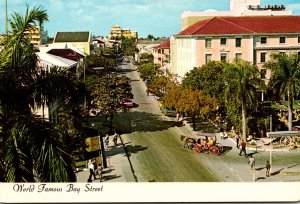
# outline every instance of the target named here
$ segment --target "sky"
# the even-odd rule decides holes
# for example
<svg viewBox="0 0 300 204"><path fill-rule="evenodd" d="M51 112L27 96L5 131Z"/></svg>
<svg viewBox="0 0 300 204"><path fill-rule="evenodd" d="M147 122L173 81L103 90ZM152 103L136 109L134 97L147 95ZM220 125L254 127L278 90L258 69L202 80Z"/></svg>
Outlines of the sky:
<svg viewBox="0 0 300 204"><path fill-rule="evenodd" d="M180 18L183 11L204 11L210 9L221 11L229 11L229 0L8 0L8 17L14 12L24 13L27 3L30 8L41 5L47 12L50 20L44 24L45 29L50 37L54 36L56 32L71 31L91 31L94 36L108 36L111 26L117 24L124 28L128 28L139 33L139 37L145 37L149 34L159 37L169 37L180 32L181 21ZM300 15L300 0L261 0L261 5L281 5L285 5L287 9L291 9L294 15ZM0 0L0 33L4 33L5 27L5 0Z"/></svg>

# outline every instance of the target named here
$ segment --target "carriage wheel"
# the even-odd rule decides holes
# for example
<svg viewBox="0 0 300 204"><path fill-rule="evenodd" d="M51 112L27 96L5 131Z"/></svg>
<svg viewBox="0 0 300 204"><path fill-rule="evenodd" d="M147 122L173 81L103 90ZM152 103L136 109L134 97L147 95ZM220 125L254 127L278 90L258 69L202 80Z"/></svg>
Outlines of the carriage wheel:
<svg viewBox="0 0 300 204"><path fill-rule="evenodd" d="M217 147L219 148L219 152L222 153L224 149L222 145L218 145Z"/></svg>
<svg viewBox="0 0 300 204"><path fill-rule="evenodd" d="M280 141L280 145L281 144L285 146L288 146L291 142L291 137L289 136L284 136L286 137L281 137Z"/></svg>
<svg viewBox="0 0 300 204"><path fill-rule="evenodd" d="M209 149L210 154L215 155L219 155L219 148L216 146L211 146Z"/></svg>

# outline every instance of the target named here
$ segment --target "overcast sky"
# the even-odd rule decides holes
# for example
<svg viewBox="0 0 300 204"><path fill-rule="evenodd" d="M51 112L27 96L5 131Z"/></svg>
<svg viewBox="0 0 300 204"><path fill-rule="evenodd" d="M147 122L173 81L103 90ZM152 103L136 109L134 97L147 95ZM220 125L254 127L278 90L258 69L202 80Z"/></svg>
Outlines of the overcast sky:
<svg viewBox="0 0 300 204"><path fill-rule="evenodd" d="M48 36L53 36L58 31L92 31L93 35L102 35L107 36L112 25L117 24L124 28L129 28L134 31L138 32L140 37L144 37L150 34L161 37L163 36L167 37L180 32L180 16L183 11L203 11L209 9L214 9L220 11L225 11L229 10L229 0L7 0L9 17L13 11L20 12L24 12L27 2L29 6L40 5L47 10L49 17L49 21L45 24L45 28L48 32ZM288 9L292 9L294 15L300 15L300 0L261 0L261 5L276 4L284 4ZM5 29L4 21L4 0L1 0L0 5L1 10L0 15L0 33L3 33Z"/></svg>

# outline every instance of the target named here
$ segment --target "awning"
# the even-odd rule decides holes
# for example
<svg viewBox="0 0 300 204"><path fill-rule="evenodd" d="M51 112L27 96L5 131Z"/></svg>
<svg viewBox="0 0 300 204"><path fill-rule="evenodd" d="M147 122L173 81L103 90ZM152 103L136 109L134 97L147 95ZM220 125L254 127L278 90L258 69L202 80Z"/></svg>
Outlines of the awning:
<svg viewBox="0 0 300 204"><path fill-rule="evenodd" d="M295 136L298 137L300 136L300 131L278 131L276 132L267 132L267 137L270 137L275 138L288 136L295 137Z"/></svg>

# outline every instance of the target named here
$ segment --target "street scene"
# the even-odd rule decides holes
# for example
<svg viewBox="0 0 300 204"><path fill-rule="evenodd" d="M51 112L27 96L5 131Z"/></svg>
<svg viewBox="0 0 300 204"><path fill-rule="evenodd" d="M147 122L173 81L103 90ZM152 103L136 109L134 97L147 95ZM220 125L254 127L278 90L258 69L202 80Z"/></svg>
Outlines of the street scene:
<svg viewBox="0 0 300 204"><path fill-rule="evenodd" d="M169 0L151 2L146 0L98 1L45 0L40 2L32 0L27 2L6 0L1 2L0 55L0 182L7 184L22 183L26 184L49 183L87 185L93 192L92 184L99 190L116 183L137 184L187 183L192 184L255 184L300 183L300 5L298 1L250 0L175 1ZM19 184L14 191L30 191L31 187L26 188Z"/></svg>
<svg viewBox="0 0 300 204"><path fill-rule="evenodd" d="M175 118L164 116L159 109L159 103L153 95L147 96L145 83L140 78L135 67L130 63L122 63L121 68L127 76L131 79L132 91L135 96L133 102L140 105L129 112L119 116L121 121L131 121L127 124L132 132L120 135L122 141L119 140L119 145L115 148L111 137L110 143L111 149L105 153L107 155L108 167L103 171L101 182L182 182L186 181L191 182L250 182L254 181L259 182L294 182L300 180L299 151L287 148L279 150L273 150L272 154L273 162L273 166L269 177L266 176L266 162L270 160L270 154L271 150L269 145L264 145L261 140L257 147L247 148L248 157L239 156L240 151L237 147L235 138L230 138L222 139L220 132L216 132L217 141L223 146L227 148L222 154L215 156L208 153L200 153L183 147L184 142L180 140L180 135L187 135L190 137L196 137L202 133L193 131L189 124L182 121L176 123ZM88 170L77 173L78 182L85 182L89 174ZM248 163L250 154L255 160L255 166L252 170ZM99 176L94 182L100 182ZM125 147L129 154L126 154Z"/></svg>

